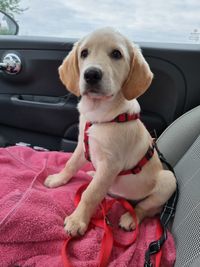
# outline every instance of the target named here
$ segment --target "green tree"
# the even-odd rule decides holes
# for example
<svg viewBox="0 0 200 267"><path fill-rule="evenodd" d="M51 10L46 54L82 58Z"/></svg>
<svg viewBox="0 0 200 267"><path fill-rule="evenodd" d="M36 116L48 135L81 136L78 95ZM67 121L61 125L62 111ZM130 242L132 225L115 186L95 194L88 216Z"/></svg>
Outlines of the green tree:
<svg viewBox="0 0 200 267"><path fill-rule="evenodd" d="M15 13L16 14L20 14L26 10L26 8L24 8L24 9L20 7L20 0L0 0L0 10L1 10L6 13L10 15L10 16L14 18Z"/></svg>

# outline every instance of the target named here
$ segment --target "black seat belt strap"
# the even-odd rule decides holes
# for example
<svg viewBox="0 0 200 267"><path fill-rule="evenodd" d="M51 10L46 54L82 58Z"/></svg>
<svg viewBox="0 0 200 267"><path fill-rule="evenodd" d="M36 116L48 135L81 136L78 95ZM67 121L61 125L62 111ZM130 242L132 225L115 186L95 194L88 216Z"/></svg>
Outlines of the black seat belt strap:
<svg viewBox="0 0 200 267"><path fill-rule="evenodd" d="M153 265L151 262L151 255L152 255L160 251L161 248L167 238L167 227L170 220L174 217L175 213L176 206L178 198L178 185L176 180L177 188L176 186L176 190L170 198L165 204L161 213L160 217L160 221L163 229L163 233L161 237L158 240L151 242L145 254L145 260L144 267L153 267ZM170 163L168 162L167 161L163 155L159 150L156 143L155 142L155 147L159 157L162 163L164 163L170 171L171 171L175 174L174 170Z"/></svg>

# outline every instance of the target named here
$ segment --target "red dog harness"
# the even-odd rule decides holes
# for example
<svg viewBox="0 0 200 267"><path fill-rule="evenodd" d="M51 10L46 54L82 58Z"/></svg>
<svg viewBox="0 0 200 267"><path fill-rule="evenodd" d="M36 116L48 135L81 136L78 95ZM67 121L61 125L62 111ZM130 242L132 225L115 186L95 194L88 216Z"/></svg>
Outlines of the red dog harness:
<svg viewBox="0 0 200 267"><path fill-rule="evenodd" d="M150 145L149 147L143 158L131 169L129 170L124 170L119 173L119 175L138 174L140 171L141 173L142 168L152 157L154 153L154 143L151 147ZM130 114L132 115L125 113L118 115L117 117L110 121L110 123L122 123L139 119L140 118L140 114ZM88 129L95 123L88 122L87 121L85 125L84 136L85 154L86 159L89 161L91 161L90 157L89 148L89 142Z"/></svg>
<svg viewBox="0 0 200 267"><path fill-rule="evenodd" d="M112 248L114 244L121 247L126 247L132 244L136 240L138 232L138 226L136 216L133 208L127 200L123 199L113 199L108 201L104 199L100 205L101 211L101 216L99 217L93 216L90 223L90 227L96 226L104 229L104 233L99 256L99 262L98 267L106 267L108 263ZM153 266L150 259L151 255L156 254L155 261L155 267L159 267L160 265L162 253L161 247L167 238L167 226L169 221L174 215L176 205L178 196L178 189L167 202L164 207L162 212L160 218L157 223L156 237L156 241L151 242L148 249L145 254L145 258L144 267L151 267ZM126 244L122 244L114 239L110 222L108 221L107 214L108 212L116 202L119 202L126 210L130 212L135 222L136 228L133 235L131 240ZM119 175L136 174L140 172L145 164L152 158L154 153L154 149L156 149L158 154L161 161L165 163L172 172L174 172L170 164L166 161L164 157L159 151L154 141L149 147L143 158L130 170L124 170L119 173ZM118 116L110 122L117 123L121 123L129 121L136 120L140 118L140 114L136 114L130 115L125 113ZM84 136L85 152L85 156L90 162L89 146L89 142L88 129L92 126L92 122L87 122L85 126ZM69 242L73 237L69 237L64 243L62 249L62 256L64 267L72 267L72 266L67 254L67 249ZM77 206L81 198L82 193L87 187L89 183L88 183L81 186L76 193L75 200L75 206Z"/></svg>

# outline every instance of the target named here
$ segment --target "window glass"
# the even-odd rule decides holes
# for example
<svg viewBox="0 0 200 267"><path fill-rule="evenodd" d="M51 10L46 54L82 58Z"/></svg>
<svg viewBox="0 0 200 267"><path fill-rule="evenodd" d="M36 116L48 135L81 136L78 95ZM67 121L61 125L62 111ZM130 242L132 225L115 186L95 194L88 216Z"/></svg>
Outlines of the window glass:
<svg viewBox="0 0 200 267"><path fill-rule="evenodd" d="M169 0L165 1L155 0L134 0L130 1L118 0L104 0L100 1L96 0L46 0L19 0L19 6L25 10L14 15L19 24L19 35L46 36L52 36L72 38L77 38L81 37L95 29L106 26L112 26L129 37L130 39L138 41L180 43L200 43L200 0Z"/></svg>

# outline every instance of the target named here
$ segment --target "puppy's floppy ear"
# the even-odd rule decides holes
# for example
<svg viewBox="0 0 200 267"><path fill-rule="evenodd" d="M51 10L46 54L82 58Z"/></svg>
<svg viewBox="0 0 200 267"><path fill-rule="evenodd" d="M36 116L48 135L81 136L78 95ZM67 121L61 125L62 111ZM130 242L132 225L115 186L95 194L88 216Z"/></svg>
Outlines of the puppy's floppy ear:
<svg viewBox="0 0 200 267"><path fill-rule="evenodd" d="M133 50L129 74L122 88L122 91L125 98L129 100L139 97L141 95L147 90L151 83L153 76L153 74L150 69L148 64L145 60L142 54L139 49L140 48L134 47L133 46Z"/></svg>
<svg viewBox="0 0 200 267"><path fill-rule="evenodd" d="M78 54L77 56L78 50L78 43L75 43L72 50L71 51L68 55L63 61L63 62L59 68L58 70L60 78L62 82L66 87L69 91L77 96L80 96L79 83L79 75L78 58Z"/></svg>

